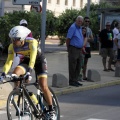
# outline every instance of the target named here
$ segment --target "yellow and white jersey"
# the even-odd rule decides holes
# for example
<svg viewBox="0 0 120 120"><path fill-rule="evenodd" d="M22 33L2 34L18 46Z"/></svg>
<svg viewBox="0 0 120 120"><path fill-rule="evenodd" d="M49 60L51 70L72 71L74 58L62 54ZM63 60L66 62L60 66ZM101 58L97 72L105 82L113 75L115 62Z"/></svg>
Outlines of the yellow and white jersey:
<svg viewBox="0 0 120 120"><path fill-rule="evenodd" d="M37 40L33 38L29 37L28 36L25 40L25 42L23 46L21 47L14 47L13 44L10 44L8 50L8 57L6 62L3 68L3 72L5 72L7 74L10 69L14 58L14 54L18 54L24 56L22 57L28 56L26 57L30 57L29 67L33 69L35 62L38 50L38 46L39 44Z"/></svg>

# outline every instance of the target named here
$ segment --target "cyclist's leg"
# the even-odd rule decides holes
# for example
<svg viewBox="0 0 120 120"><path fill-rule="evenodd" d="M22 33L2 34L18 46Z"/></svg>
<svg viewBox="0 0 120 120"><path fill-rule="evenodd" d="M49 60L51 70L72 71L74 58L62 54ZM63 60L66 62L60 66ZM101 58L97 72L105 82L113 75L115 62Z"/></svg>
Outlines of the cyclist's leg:
<svg viewBox="0 0 120 120"><path fill-rule="evenodd" d="M48 83L47 78L47 62L45 57L41 55L42 56L40 56L36 59L35 68L35 72L37 73L38 77L39 84L43 92L45 98L49 107L49 114L50 112L52 117L54 120L55 114L52 112L54 112L52 104L52 98L51 93L48 87L48 85L47 81Z"/></svg>
<svg viewBox="0 0 120 120"><path fill-rule="evenodd" d="M29 58L25 57L24 58L22 61L23 62L19 62L21 63L14 69L13 74L16 74L17 76L24 75L28 69L29 60L31 60ZM14 83L14 86L15 88L18 87L20 82L18 81Z"/></svg>
<svg viewBox="0 0 120 120"><path fill-rule="evenodd" d="M13 74L16 74L17 76L24 75L26 73L26 69L29 67L25 64L20 64L14 69ZM20 81L16 81L15 83L14 81L14 88L20 87L19 86Z"/></svg>
<svg viewBox="0 0 120 120"><path fill-rule="evenodd" d="M52 109L52 99L49 88L48 89L47 78L44 76L40 76L38 77L39 83L39 84L43 92L45 98L49 106L49 109ZM47 75L46 74L46 76L47 76Z"/></svg>

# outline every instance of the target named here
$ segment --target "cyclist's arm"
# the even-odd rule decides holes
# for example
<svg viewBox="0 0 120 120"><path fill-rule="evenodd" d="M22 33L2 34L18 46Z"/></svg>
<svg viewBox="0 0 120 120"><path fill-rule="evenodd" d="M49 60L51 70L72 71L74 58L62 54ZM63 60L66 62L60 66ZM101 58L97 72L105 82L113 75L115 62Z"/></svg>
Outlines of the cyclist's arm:
<svg viewBox="0 0 120 120"><path fill-rule="evenodd" d="M5 64L3 68L3 72L7 74L8 73L10 69L14 58L14 54L13 45L11 43L8 49L8 56Z"/></svg>
<svg viewBox="0 0 120 120"><path fill-rule="evenodd" d="M29 44L30 52L30 59L29 66L32 70L33 69L36 59L37 54L37 50L38 44L37 40L32 40L34 41Z"/></svg>

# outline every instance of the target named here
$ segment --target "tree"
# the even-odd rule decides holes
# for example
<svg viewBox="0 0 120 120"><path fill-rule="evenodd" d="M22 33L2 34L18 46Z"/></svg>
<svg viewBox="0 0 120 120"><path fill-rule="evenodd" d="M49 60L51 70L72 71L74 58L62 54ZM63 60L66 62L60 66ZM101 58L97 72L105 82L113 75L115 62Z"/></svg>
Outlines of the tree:
<svg viewBox="0 0 120 120"><path fill-rule="evenodd" d="M66 36L68 29L73 22L74 22L76 18L79 14L80 11L75 9L66 9L65 12L64 12L58 17L57 22L57 34L60 40L60 43L61 45L65 43Z"/></svg>
<svg viewBox="0 0 120 120"><path fill-rule="evenodd" d="M75 20L77 16L82 15L84 17L86 16L87 4L86 4L84 8L80 10L72 9L68 9L59 16L58 15L57 29L57 33L59 37L61 42L60 41L61 45L65 43L67 32L70 26ZM101 2L100 4L96 4L92 3L90 6L90 18L91 24L90 26L93 32L93 34L97 34L99 29L100 25L98 18L98 8L112 8L110 7L115 8L113 7L118 8L120 8L119 6L114 6L111 4L107 2Z"/></svg>
<svg viewBox="0 0 120 120"><path fill-rule="evenodd" d="M19 25L20 20L22 19L26 19L28 23L28 28L32 31L33 35L34 38L38 39L40 38L41 28L41 14L33 11L30 12L26 11L15 11L12 13L4 13L6 14L2 17L0 17L0 38L1 42L3 45L5 49L5 52L7 52L8 47L10 43L11 42L9 37L8 35L11 28L17 25ZM49 11L47 11L46 18L47 18L46 21L46 38L48 34L49 35L53 35L55 31L56 22L54 21L56 21L56 17L55 17L53 12Z"/></svg>

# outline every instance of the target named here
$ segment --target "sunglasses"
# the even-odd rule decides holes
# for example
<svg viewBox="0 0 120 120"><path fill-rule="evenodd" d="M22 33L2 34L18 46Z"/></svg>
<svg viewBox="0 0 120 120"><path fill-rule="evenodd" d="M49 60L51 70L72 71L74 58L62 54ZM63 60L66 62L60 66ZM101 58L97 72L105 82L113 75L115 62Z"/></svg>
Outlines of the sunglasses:
<svg viewBox="0 0 120 120"><path fill-rule="evenodd" d="M27 27L27 24L23 23L23 24L20 25L26 27Z"/></svg>
<svg viewBox="0 0 120 120"><path fill-rule="evenodd" d="M91 21L84 21L89 23Z"/></svg>
<svg viewBox="0 0 120 120"><path fill-rule="evenodd" d="M105 26L109 26L111 25L107 25Z"/></svg>
<svg viewBox="0 0 120 120"><path fill-rule="evenodd" d="M11 38L12 42L19 41L20 41L21 38L19 37L14 37L16 38Z"/></svg>

